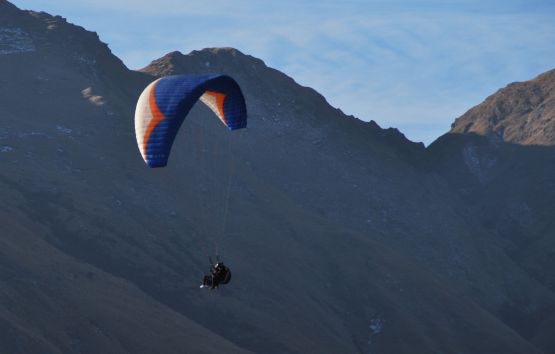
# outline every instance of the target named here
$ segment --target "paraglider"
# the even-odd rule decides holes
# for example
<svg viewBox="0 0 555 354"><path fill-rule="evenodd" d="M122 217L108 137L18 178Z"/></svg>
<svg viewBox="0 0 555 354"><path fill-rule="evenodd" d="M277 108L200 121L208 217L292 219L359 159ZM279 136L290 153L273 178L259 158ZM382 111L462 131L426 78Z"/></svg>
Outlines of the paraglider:
<svg viewBox="0 0 555 354"><path fill-rule="evenodd" d="M247 115L245 101L240 88L236 81L227 75L208 74L206 75L178 75L159 78L147 86L141 94L137 103L135 114L135 130L138 147L145 163L150 167L162 167L166 166L174 140L184 120L192 107L199 99L211 109L223 123L231 130L245 128L247 124Z"/></svg>
<svg viewBox="0 0 555 354"><path fill-rule="evenodd" d="M209 259L211 265L210 269L210 273L204 276L203 281L199 288L205 288L216 289L221 284L227 284L231 279L231 272L229 268L216 256L217 262L213 263L211 258Z"/></svg>
<svg viewBox="0 0 555 354"><path fill-rule="evenodd" d="M174 140L184 120L195 103L199 100L208 106L229 130L235 130L245 128L247 124L247 116L245 100L240 88L236 81L229 76L216 74L204 75L179 75L162 77L149 84L143 91L138 100L135 112L135 130L138 147L142 157L149 168L166 167ZM211 262L210 273L204 277L201 288L206 287L216 289L221 284L227 284L231 279L231 270L218 259L216 263ZM227 215L229 194L231 186L231 175L227 184L227 198L224 204L222 234L224 233Z"/></svg>

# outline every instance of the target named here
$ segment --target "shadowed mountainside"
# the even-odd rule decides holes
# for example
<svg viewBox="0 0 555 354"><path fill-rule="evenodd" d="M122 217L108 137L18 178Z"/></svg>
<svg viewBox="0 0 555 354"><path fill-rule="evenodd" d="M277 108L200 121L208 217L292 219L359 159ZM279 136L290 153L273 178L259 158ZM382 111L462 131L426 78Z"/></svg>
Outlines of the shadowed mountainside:
<svg viewBox="0 0 555 354"><path fill-rule="evenodd" d="M489 242L495 242L504 248L506 254L531 276L551 291L555 291L555 220L553 216L555 205L555 152L553 135L555 111L555 70L551 70L530 81L512 84L496 93L455 121L451 132L441 137L428 148L435 162L437 171L443 175L466 202L473 221L487 231ZM551 352L555 351L555 341L550 334L555 331L555 317L552 311L546 311L531 324L527 317L519 319L528 330L533 341L546 348ZM507 311L508 316L516 315L511 311ZM522 307L529 307L523 302ZM529 330L535 327L536 331Z"/></svg>
<svg viewBox="0 0 555 354"><path fill-rule="evenodd" d="M253 64L244 64L245 56L236 50L210 49L185 55L175 52L154 61L142 71L158 76L180 73L199 73L210 67L213 71L231 74L246 89L251 121L263 126L256 142L260 147L246 146L240 155L248 157L254 167L260 167L255 172L268 181L272 181L302 205L346 228L357 230L402 253L404 257L424 263L445 281L455 281L453 287L472 297L512 327L529 337L542 328L540 324L553 310L552 293L525 272L505 248L489 239L489 230L476 220L467 203L473 203L450 186L449 179L440 178L445 174L435 169L435 155L406 140L394 130L382 130L373 123L364 123L354 118L345 116L325 104L322 97L309 88L275 89L283 82L291 82L290 78L274 70L260 68L261 62L255 59ZM263 146L274 137L276 124L280 131L278 138L287 142L265 152ZM307 107L323 107L316 115L295 109L300 105ZM280 161L266 162L265 154L279 155L280 151L284 157L279 165ZM265 117L266 113L281 110L277 123ZM257 98L265 92L271 93L258 105ZM313 135L317 135L318 139L314 144Z"/></svg>
<svg viewBox="0 0 555 354"><path fill-rule="evenodd" d="M231 48L201 50L185 55L174 51L139 72L129 71L93 33L44 13L22 11L0 0L0 125L0 185L2 232L0 315L4 336L0 338L0 347L9 352L238 352L242 350L269 353L339 352L422 353L438 352L539 353L550 344L538 323L552 314L555 302L552 288L538 277L482 224L474 223L475 211L468 208L467 196L452 187L451 177L431 162L424 146L407 141L398 131L355 119L328 105L323 97L260 61ZM196 105L178 135L167 169L147 170L136 148L133 126L134 103L145 85L159 75L206 72L228 73L240 82L249 110L249 129L231 133L224 129L205 106ZM215 243L234 271L233 283L214 292L199 291L198 283L207 266L206 256L215 252Z"/></svg>

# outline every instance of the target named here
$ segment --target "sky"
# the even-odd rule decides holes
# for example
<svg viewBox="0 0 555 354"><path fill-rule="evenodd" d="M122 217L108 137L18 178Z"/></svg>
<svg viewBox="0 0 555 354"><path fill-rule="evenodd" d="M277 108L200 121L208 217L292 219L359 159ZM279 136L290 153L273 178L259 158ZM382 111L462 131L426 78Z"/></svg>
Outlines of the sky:
<svg viewBox="0 0 555 354"><path fill-rule="evenodd" d="M266 64L287 74L303 85L312 87L325 96L332 106L365 121L374 120L383 128L396 127L411 140L428 144L448 131L452 122L469 109L511 82L528 80L555 67L555 1L550 0L234 0L191 1L187 0L9 0L19 7L63 16L69 21L96 33L129 68L138 69L169 52L178 50L184 53L209 47L234 47L245 53L262 59Z"/></svg>

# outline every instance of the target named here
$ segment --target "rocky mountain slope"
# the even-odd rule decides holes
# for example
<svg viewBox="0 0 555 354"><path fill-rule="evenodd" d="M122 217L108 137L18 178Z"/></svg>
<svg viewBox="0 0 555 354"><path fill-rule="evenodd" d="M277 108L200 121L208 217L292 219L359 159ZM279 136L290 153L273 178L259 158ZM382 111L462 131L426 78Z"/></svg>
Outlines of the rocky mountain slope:
<svg viewBox="0 0 555 354"><path fill-rule="evenodd" d="M474 133L482 136L491 135L497 136L505 142L523 145L555 146L555 70L551 70L530 81L511 84L489 97L481 104L473 108L455 121L450 132L454 134L465 134Z"/></svg>
<svg viewBox="0 0 555 354"><path fill-rule="evenodd" d="M555 248L555 228L553 210L555 206L555 154L553 133L555 112L555 69L526 82L514 83L499 91L455 121L451 131L432 144L429 149L430 155L434 160L435 168L443 175L466 202L472 220L487 230L488 239L501 245L505 251L523 270L551 291L555 290L554 254ZM549 343L550 352L555 347L550 335L555 329L555 317L548 310L537 319L537 333L531 336L536 342Z"/></svg>
<svg viewBox="0 0 555 354"><path fill-rule="evenodd" d="M545 329L553 315L555 300L550 284L534 275L531 265L513 254L505 239L491 236L491 227L474 221L477 211L469 207L469 198L443 168L437 153L406 140L397 130L383 130L374 122L364 123L329 106L322 96L256 59L231 48L201 50L189 54L171 53L138 72L129 71L94 34L44 13L22 11L0 0L0 165L0 218L5 226L1 232L0 302L4 336L0 338L0 347L7 352L228 352L249 351L269 353L339 352L420 353L440 352L539 353L554 347ZM208 109L197 104L183 125L166 169L146 169L136 148L133 127L134 102L146 84L160 75L208 71L231 74L243 88L249 110L249 128L231 133L221 127ZM207 267L206 257L217 249L234 271L233 283L215 292L200 292L197 285Z"/></svg>

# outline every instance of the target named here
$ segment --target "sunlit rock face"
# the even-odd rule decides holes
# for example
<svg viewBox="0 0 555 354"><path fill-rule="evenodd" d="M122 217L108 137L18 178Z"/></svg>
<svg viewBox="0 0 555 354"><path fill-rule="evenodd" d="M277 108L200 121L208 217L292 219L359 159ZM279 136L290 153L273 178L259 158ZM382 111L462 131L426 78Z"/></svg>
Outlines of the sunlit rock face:
<svg viewBox="0 0 555 354"><path fill-rule="evenodd" d="M481 104L473 108L455 121L452 126L451 133L462 133L466 134L473 133L480 135L493 135L499 137L503 142L525 145L555 146L555 70L551 70L529 81L510 84L489 97Z"/></svg>

